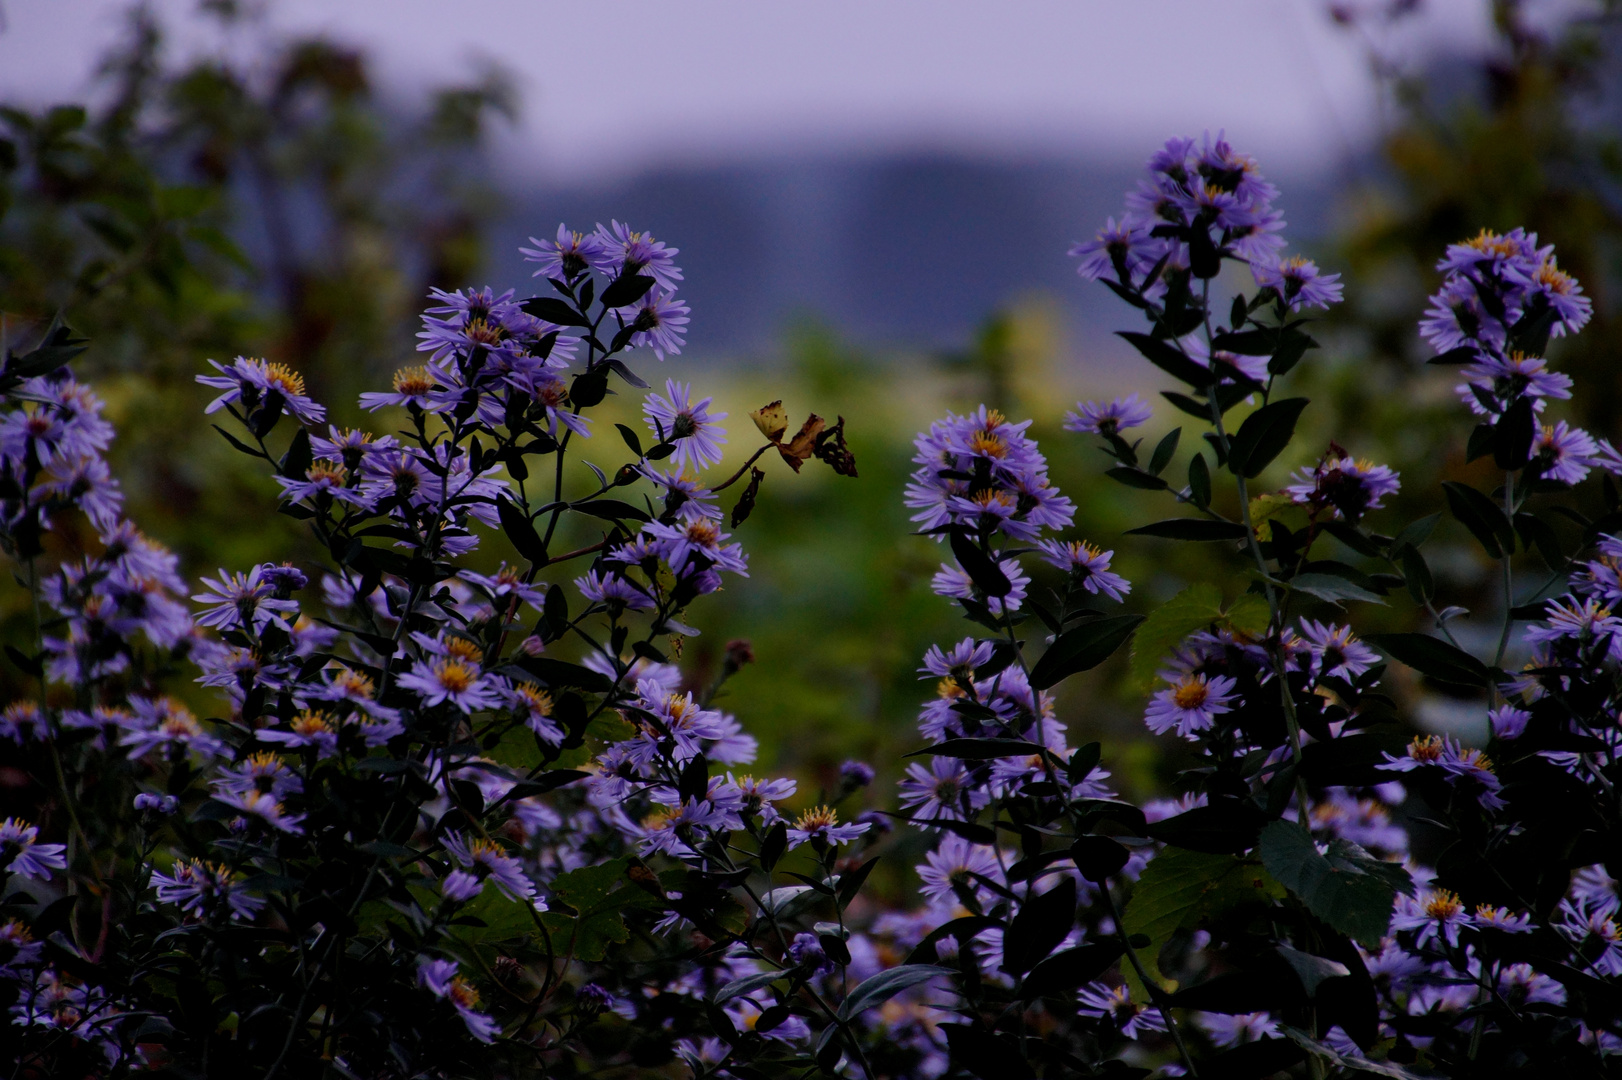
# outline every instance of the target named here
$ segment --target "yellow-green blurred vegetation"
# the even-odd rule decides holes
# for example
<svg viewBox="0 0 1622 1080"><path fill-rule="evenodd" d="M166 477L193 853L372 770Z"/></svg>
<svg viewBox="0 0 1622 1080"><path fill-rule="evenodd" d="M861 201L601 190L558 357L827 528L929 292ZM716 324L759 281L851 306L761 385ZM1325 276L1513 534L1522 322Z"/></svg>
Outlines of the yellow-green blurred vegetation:
<svg viewBox="0 0 1622 1080"><path fill-rule="evenodd" d="M501 198L484 180L484 134L517 106L501 72L433 92L421 114L402 114L376 92L364 55L338 42L291 41L243 68L219 59L171 66L157 21L138 11L104 70L105 105L3 113L9 149L0 183L0 302L9 341L20 342L58 310L93 346L75 368L98 388L120 433L113 457L134 521L180 553L188 575L286 557L315 570L320 556L293 522L271 513L277 488L211 431L201 412L210 394L192 381L208 358L258 355L294 366L341 425L362 422L354 398L412 359L416 318L428 288L480 284L488 229ZM1165 496L1113 485L1088 441L1059 427L1076 397L1155 388L1148 368L1091 387L1055 312L1038 298L996 317L956 355L865 352L815 322L787 329L778 355L755 362L641 364L644 378L692 381L730 414L729 468L759 445L746 413L781 397L797 424L807 411L844 419L861 474L854 480L768 461L758 509L738 533L751 557L751 577L696 605L683 662L703 682L731 638L750 639L758 661L729 683L724 702L763 743L763 759L828 787L844 757L894 763L915 744L915 706L934 689L914 672L926 647L973 632L928 586L941 558L935 543L912 535L902 496L915 434L941 413L986 403L1034 422L1057 484L1078 502L1076 534L1119 551L1115 567L1136 583L1130 606L1144 611L1202 577L1225 552L1120 537L1124 529L1172 514ZM1438 477L1462 476L1467 420L1445 372L1419 365L1415 327L1444 245L1482 229L1535 228L1596 300L1594 324L1554 354L1580 387L1568 414L1600 433L1618 436L1622 338L1615 300L1621 265L1615 27L1609 16L1541 33L1527 28L1521 4L1493 3L1501 48L1468 68L1481 87L1440 99L1421 73L1393 79L1394 125L1370 154L1372 178L1344 192L1346 230L1314 254L1346 275L1348 303L1317 332L1324 347L1294 374L1291 390L1315 399L1296 447L1263 478L1276 486L1335 438L1355 454L1389 462L1404 474L1391 528L1433 511ZM1121 787L1137 797L1165 788L1178 764L1142 744L1141 687L1127 685L1125 654L1064 692L1060 717L1104 748ZM1461 529L1455 545L1432 556L1444 592L1464 603L1489 586ZM584 456L611 473L627 456L609 421L640 427L639 396L626 396L601 420ZM1397 594L1380 616L1396 626L1414 622L1408 599ZM1167 476L1179 484L1198 433L1190 427ZM1145 435L1150 447L1181 415L1165 406ZM383 414L365 421L381 432L400 419ZM205 18L237 18L228 5L213 5ZM58 535L64 553L86 538Z"/></svg>

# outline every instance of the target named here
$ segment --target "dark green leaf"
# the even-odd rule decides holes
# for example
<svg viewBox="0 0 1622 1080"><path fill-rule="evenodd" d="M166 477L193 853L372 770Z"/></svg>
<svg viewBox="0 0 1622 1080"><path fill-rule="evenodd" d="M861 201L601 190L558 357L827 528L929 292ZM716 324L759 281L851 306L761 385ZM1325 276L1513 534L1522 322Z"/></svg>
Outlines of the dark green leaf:
<svg viewBox="0 0 1622 1080"><path fill-rule="evenodd" d="M1161 340L1139 332L1122 331L1117 334L1131 344L1149 361L1179 380L1197 388L1207 387L1212 381L1212 374L1207 368L1195 362L1179 349Z"/></svg>
<svg viewBox="0 0 1622 1080"><path fill-rule="evenodd" d="M1185 541L1232 541L1246 539L1247 531L1242 523L1199 518L1176 518L1161 521L1127 531L1127 535L1139 535Z"/></svg>
<svg viewBox="0 0 1622 1080"><path fill-rule="evenodd" d="M520 508L504 497L497 499L498 515L505 534L520 555L538 567L545 566L549 560L545 547L531 520Z"/></svg>
<svg viewBox="0 0 1622 1080"><path fill-rule="evenodd" d="M1446 684L1476 688L1492 686L1492 675L1486 665L1447 641L1418 633L1370 634L1365 640L1394 658L1433 679Z"/></svg>
<svg viewBox="0 0 1622 1080"><path fill-rule="evenodd" d="M976 738L955 738L909 753L905 756L931 755L970 760L983 760L1007 757L1025 757L1042 754L1051 756L1051 751L1040 744L1018 739Z"/></svg>
<svg viewBox="0 0 1622 1080"><path fill-rule="evenodd" d="M1304 398L1291 398L1272 402L1258 409L1245 419L1238 432L1231 438L1228 468L1236 475L1254 479L1284 450L1293 437L1299 416L1309 402Z"/></svg>
<svg viewBox="0 0 1622 1080"><path fill-rule="evenodd" d="M1196 453L1190 460L1188 474L1190 496L1195 506L1203 510L1211 504L1212 488L1209 468L1202 453Z"/></svg>
<svg viewBox="0 0 1622 1080"><path fill-rule="evenodd" d="M1028 897L1011 923L1004 936L1002 971L1015 975L1023 974L1049 955L1067 936L1075 924L1077 897L1076 883L1072 877L1065 877L1048 892Z"/></svg>
<svg viewBox="0 0 1622 1080"><path fill-rule="evenodd" d="M575 376L570 389L570 398L573 403L584 408L593 407L600 403L606 395L608 369L603 365Z"/></svg>
<svg viewBox="0 0 1622 1080"><path fill-rule="evenodd" d="M1030 673L1030 683L1035 689L1045 690L1072 674L1096 667L1116 651L1144 619L1138 615L1122 615L1088 621L1061 634L1037 662Z"/></svg>
<svg viewBox="0 0 1622 1080"><path fill-rule="evenodd" d="M865 980L852 990L838 1008L837 1015L842 1020L850 1020L868 1009L882 1004L901 991L939 977L951 977L957 973L951 969L932 965L922 964L898 966L879 973Z"/></svg>
<svg viewBox="0 0 1622 1080"><path fill-rule="evenodd" d="M656 283L654 277L643 275L629 276L622 274L606 286L601 296L601 303L607 308L613 309L625 307L640 301Z"/></svg>
<svg viewBox="0 0 1622 1080"><path fill-rule="evenodd" d="M278 474L285 478L303 480L313 460L309 434L307 428L299 427L278 466Z"/></svg>
<svg viewBox="0 0 1622 1080"><path fill-rule="evenodd" d="M635 431L623 424L615 425L629 449L640 458L643 453L639 437Z"/></svg>
<svg viewBox="0 0 1622 1080"><path fill-rule="evenodd" d="M954 528L950 534L950 543L954 554L963 570L977 586L989 597L1003 597L1011 591L1012 585L995 559L986 553L962 530Z"/></svg>
<svg viewBox="0 0 1622 1080"><path fill-rule="evenodd" d="M1148 470L1152 474L1158 477L1170 462L1179 443L1181 428L1175 428L1164 437L1157 445L1152 454Z"/></svg>
<svg viewBox="0 0 1622 1080"><path fill-rule="evenodd" d="M1294 590L1306 593L1324 601L1336 604L1343 600L1355 600L1380 604L1386 603L1380 596L1342 577L1325 573L1301 573L1291 579L1289 583Z"/></svg>
<svg viewBox="0 0 1622 1080"><path fill-rule="evenodd" d="M1160 395L1180 410L1207 423L1211 421L1211 411L1208 405L1186 395L1169 391L1162 391Z"/></svg>
<svg viewBox="0 0 1622 1080"><path fill-rule="evenodd" d="M1065 993L1076 989L1097 978L1120 958L1125 950L1115 941L1103 941L1061 951L1050 956L1038 963L1026 976L1021 986L1022 996L1027 999Z"/></svg>
<svg viewBox="0 0 1622 1080"><path fill-rule="evenodd" d="M1150 837L1180 848L1212 854L1240 854L1254 846L1257 834L1266 821L1266 815L1254 805L1229 797L1216 796L1208 806L1197 807L1148 825L1144 830Z"/></svg>
<svg viewBox="0 0 1622 1080"><path fill-rule="evenodd" d="M589 320L564 301L554 297L534 297L523 302L522 307L525 312L537 318L558 326L575 326L586 327L590 325Z"/></svg>
<svg viewBox="0 0 1622 1080"><path fill-rule="evenodd" d="M1372 949L1388 931L1396 893L1387 874L1374 872L1376 861L1350 844L1332 858L1319 852L1311 835L1295 821L1277 820L1262 830L1258 843L1258 854L1270 874L1299 898L1313 914L1333 928ZM1387 863L1400 874L1401 868Z"/></svg>
<svg viewBox="0 0 1622 1080"><path fill-rule="evenodd" d="M1488 497L1472 487L1456 482L1444 482L1443 486L1450 509L1458 520L1466 526L1482 545L1490 558L1501 558L1514 550L1514 533L1510 522L1501 508Z"/></svg>
<svg viewBox="0 0 1622 1080"><path fill-rule="evenodd" d="M1167 481L1140 469L1123 466L1115 466L1106 471L1107 476L1127 486L1144 490L1165 490L1168 486Z"/></svg>
<svg viewBox="0 0 1622 1080"><path fill-rule="evenodd" d="M1533 407L1533 400L1530 396L1522 395L1504 412L1495 425L1493 448L1495 463L1500 468L1511 471L1518 470L1527 464L1536 429L1536 422Z"/></svg>
<svg viewBox="0 0 1622 1080"><path fill-rule="evenodd" d="M644 510L621 501L606 499L594 499L571 504L570 509L596 517L611 520L632 520L645 523L651 519Z"/></svg>

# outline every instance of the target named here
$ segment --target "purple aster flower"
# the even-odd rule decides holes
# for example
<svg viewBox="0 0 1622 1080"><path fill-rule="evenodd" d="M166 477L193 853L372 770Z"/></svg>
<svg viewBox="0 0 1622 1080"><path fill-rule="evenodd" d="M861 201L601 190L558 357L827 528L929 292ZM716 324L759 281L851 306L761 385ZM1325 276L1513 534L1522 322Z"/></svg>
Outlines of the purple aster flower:
<svg viewBox="0 0 1622 1080"><path fill-rule="evenodd" d="M1335 626L1310 620L1303 620L1301 626L1303 638L1307 641L1310 659L1307 669L1309 675L1314 681L1328 677L1337 677L1351 681L1362 675L1381 659L1371 648L1359 641L1348 626Z"/></svg>
<svg viewBox="0 0 1622 1080"><path fill-rule="evenodd" d="M1145 714L1145 723L1153 733L1162 734L1173 729L1185 739L1196 740L1199 732L1210 729L1216 716L1231 711L1235 697L1233 693L1236 682L1233 678L1218 675L1208 679L1204 674L1191 674L1176 678L1166 673L1165 678L1175 685L1155 694Z"/></svg>
<svg viewBox="0 0 1622 1080"><path fill-rule="evenodd" d="M1066 413L1064 424L1066 430L1081 432L1092 432L1109 435L1142 425L1152 417L1152 408L1134 392L1124 397L1117 398L1107 404L1096 401L1078 403L1076 411Z"/></svg>
<svg viewBox="0 0 1622 1080"><path fill-rule="evenodd" d="M1563 1005L1566 1001L1566 988L1553 978L1536 971L1528 962L1505 965L1499 972L1497 985L1498 991L1513 1008L1520 1008L1533 1003Z"/></svg>
<svg viewBox="0 0 1622 1080"><path fill-rule="evenodd" d="M43 881L50 880L52 869L61 870L66 868L65 845L37 843L38 829L19 818L12 817L0 822L0 870L26 878Z"/></svg>
<svg viewBox="0 0 1622 1080"><path fill-rule="evenodd" d="M500 707L498 681L481 673L478 660L466 656L448 655L430 660L418 660L410 671L397 679L399 686L417 693L426 707L449 701L465 714Z"/></svg>
<svg viewBox="0 0 1622 1080"><path fill-rule="evenodd" d="M222 791L232 793L256 792L270 795L277 799L303 792L303 781L275 752L255 752L236 765L221 768L213 785Z"/></svg>
<svg viewBox="0 0 1622 1080"><path fill-rule="evenodd" d="M666 380L667 397L654 392L647 395L643 408L646 423L657 438L674 443L676 448L670 460L677 470L688 468L702 469L721 462L723 455L721 448L727 441L724 429L717 423L728 415L723 412L710 413L709 407L714 398L706 397L696 403L691 400L690 385Z"/></svg>
<svg viewBox="0 0 1622 1080"><path fill-rule="evenodd" d="M1155 1010L1132 1001L1130 991L1126 986L1110 987L1102 983L1095 983L1077 990L1078 1014L1111 1021L1123 1037L1136 1040L1145 1032L1165 1032L1165 1021Z"/></svg>
<svg viewBox="0 0 1622 1080"><path fill-rule="evenodd" d="M217 912L226 913L230 919L253 919L263 907L266 901L244 892L235 873L223 865L208 863L200 860L176 862L169 873L153 873L152 884L159 902L177 905L187 914L200 919Z"/></svg>
<svg viewBox="0 0 1622 1080"><path fill-rule="evenodd" d="M1525 263L1505 269L1505 276L1526 286L1529 293L1528 300L1539 298L1548 304L1555 314L1556 320L1551 330L1551 336L1559 337L1578 332L1589 321L1592 311L1591 301L1583 295L1582 287L1573 277L1560 270L1552 253L1552 247L1539 252L1543 257L1536 269L1527 274Z"/></svg>
<svg viewBox="0 0 1622 1080"><path fill-rule="evenodd" d="M422 958L419 962L419 983L436 996L451 1003L472 1035L481 1042L490 1043L499 1032L499 1025L490 1017L478 1010L480 999L478 991L464 978L457 974L458 966L454 961Z"/></svg>
<svg viewBox="0 0 1622 1080"><path fill-rule="evenodd" d="M191 598L207 608L197 619L198 624L221 630L242 630L254 634L262 633L272 623L283 629L289 629L285 616L299 611L296 602L276 598L273 582L265 580L265 566L256 566L246 575L220 570L218 579L202 578L202 584L210 591Z"/></svg>
<svg viewBox="0 0 1622 1080"><path fill-rule="evenodd" d="M1565 374L1549 371L1542 357L1529 357L1515 351L1506 358L1495 353L1478 354L1478 358L1463 370L1470 379L1459 385L1455 390L1474 413L1495 420L1520 396L1531 398L1534 411L1540 413L1546 408L1548 399L1570 399L1572 379Z"/></svg>
<svg viewBox="0 0 1622 1080"><path fill-rule="evenodd" d="M622 319L622 325L634 331L629 343L635 347L647 347L652 349L659 360L663 361L667 355L679 355L685 343L685 328L690 320L690 308L686 303L675 298L674 294L654 288L639 301L629 322L625 322L618 311L615 316Z"/></svg>
<svg viewBox="0 0 1622 1080"><path fill-rule="evenodd" d="M1558 421L1555 425L1544 425L1535 436L1531 450L1531 461L1528 468L1534 470L1544 478L1574 486L1585 478L1592 467L1599 463L1598 456L1599 449L1593 438L1584 430L1570 426L1564 421Z"/></svg>
<svg viewBox="0 0 1622 1080"><path fill-rule="evenodd" d="M217 793L214 797L217 801L238 811L246 817L256 819L270 827L289 834L302 835L304 831L299 824L303 819L303 815L289 815L273 794L250 789L243 791L225 791Z"/></svg>
<svg viewBox="0 0 1622 1080"><path fill-rule="evenodd" d="M875 775L874 769L867 763L854 759L849 759L841 764L839 772L841 787L849 791L859 790L868 786L873 782Z"/></svg>
<svg viewBox="0 0 1622 1080"><path fill-rule="evenodd" d="M554 702L550 694L533 683L523 682L505 687L502 692L508 706L523 719L528 727L545 741L554 746L560 744L566 736L564 730L553 717Z"/></svg>
<svg viewBox="0 0 1622 1080"><path fill-rule="evenodd" d="M1527 911L1516 915L1508 909L1487 904L1477 905L1472 921L1476 929L1493 930L1508 933L1530 933L1533 929L1531 915Z"/></svg>
<svg viewBox="0 0 1622 1080"><path fill-rule="evenodd" d="M1142 220L1131 214L1125 214L1118 223L1112 216L1092 240L1076 243L1069 251L1070 256L1081 260L1076 272L1086 280L1096 280L1113 269L1120 284L1130 284L1133 277L1150 270L1164 250L1165 242L1151 236L1153 223Z"/></svg>
<svg viewBox="0 0 1622 1080"><path fill-rule="evenodd" d="M606 230L599 222L595 236L601 248L605 272L613 272L616 276L645 274L653 277L660 287L673 292L684 276L673 261L679 251L653 239L651 235L635 231L613 219Z"/></svg>
<svg viewBox="0 0 1622 1080"><path fill-rule="evenodd" d="M942 834L938 847L925 856L925 862L915 867L922 883L921 893L933 905L955 905L957 901L957 887L967 888L974 895L989 898L991 892L971 875L979 875L995 882L1003 882L1003 872L995 851L989 846L975 844L954 834Z"/></svg>
<svg viewBox="0 0 1622 1080"><path fill-rule="evenodd" d="M1332 788L1326 793L1326 797L1312 806L1311 819L1314 831L1347 840L1367 849L1401 855L1407 854L1408 838L1404 829L1391 823L1390 814L1377 799L1355 797L1342 788Z"/></svg>
<svg viewBox="0 0 1622 1080"><path fill-rule="evenodd" d="M1339 274L1322 275L1313 261L1300 256L1294 256L1280 260L1252 260L1250 265L1253 276L1259 286L1276 290L1292 312L1307 307L1326 308L1341 301L1343 292Z"/></svg>
<svg viewBox="0 0 1622 1080"><path fill-rule="evenodd" d="M1193 362L1216 373L1217 381L1221 383L1252 383L1259 387L1266 384L1271 376L1268 370L1269 357L1243 355L1219 349L1213 353L1201 337L1193 336L1178 341L1185 355Z"/></svg>
<svg viewBox="0 0 1622 1080"><path fill-rule="evenodd" d="M17 701L7 706L0 714L0 738L20 744L33 740L46 740L50 735L50 724L37 703L32 701Z"/></svg>
<svg viewBox="0 0 1622 1080"><path fill-rule="evenodd" d="M175 813L179 808L179 800L172 795L143 792L136 795L133 804L137 811L158 813L165 816Z"/></svg>
<svg viewBox="0 0 1622 1080"><path fill-rule="evenodd" d="M790 779L776 778L757 779L748 775L739 776L735 780L729 772L726 782L732 786L738 798L738 813L742 816L758 814L765 825L772 825L782 817L773 804L791 798L796 790L796 782Z"/></svg>
<svg viewBox="0 0 1622 1080"><path fill-rule="evenodd" d="M1439 354L1470 343L1496 350L1503 347L1507 334L1504 324L1485 309L1475 283L1465 277L1449 277L1430 299L1430 305L1420 322L1420 334Z"/></svg>
<svg viewBox="0 0 1622 1080"><path fill-rule="evenodd" d="M498 611L505 611L515 602L522 601L538 612L545 602L542 592L526 582L522 571L515 567L508 566L504 561L494 575L482 575L470 570L462 570L458 576L485 591Z"/></svg>
<svg viewBox="0 0 1622 1080"><path fill-rule="evenodd" d="M349 504L369 507L375 503L375 497L349 486L350 476L349 470L343 465L330 459L322 458L313 461L302 479L277 476L276 480L284 489L284 497L290 502L298 502L308 499L318 499L323 495Z"/></svg>
<svg viewBox="0 0 1622 1080"><path fill-rule="evenodd" d="M1282 1034L1281 1029L1270 1013L1263 1011L1241 1014L1230 1014L1200 1012L1195 1014L1195 1020L1217 1046L1230 1047L1277 1037Z"/></svg>
<svg viewBox="0 0 1622 1080"><path fill-rule="evenodd" d="M704 558L717 570L730 571L747 577L747 561L739 544L723 544L731 535L721 531L715 522L707 518L697 518L671 525L653 521L644 526L640 535L650 538L657 554L679 575L685 576L697 570L695 559Z"/></svg>
<svg viewBox="0 0 1622 1080"><path fill-rule="evenodd" d="M984 602L991 611L997 614L1019 610L1027 593L1030 580L1016 558L998 560L998 564L1011 586L1005 595L998 597L985 597ZM955 560L951 563L942 563L940 571L932 578L932 590L938 595L959 599L974 599L979 590L967 573Z"/></svg>
<svg viewBox="0 0 1622 1080"><path fill-rule="evenodd" d="M993 644L988 641L978 641L970 636L960 642L948 653L943 653L938 645L931 646L924 658L924 665L916 670L936 677L959 676L971 680L974 669L989 662L993 653Z"/></svg>
<svg viewBox="0 0 1622 1080"><path fill-rule="evenodd" d="M1585 644L1604 638L1613 638L1622 627L1622 619L1613 615L1611 610L1594 597L1583 599L1569 597L1546 601L1546 624L1530 624L1522 635L1528 643L1557 643L1568 641Z"/></svg>
<svg viewBox="0 0 1622 1080"><path fill-rule="evenodd" d="M621 575L608 571L590 570L585 576L575 579L575 585L587 599L605 606L614 616L626 610L639 611L652 609L656 602L643 588Z"/></svg>
<svg viewBox="0 0 1622 1080"><path fill-rule="evenodd" d="M513 900L528 900L534 897L535 888L523 871L521 861L505 853L494 841L476 837L470 839L462 833L447 833L442 841L444 847L464 869L453 870L442 882L442 893L451 899L468 900L479 894L487 882L493 882L504 895Z"/></svg>
<svg viewBox="0 0 1622 1080"><path fill-rule="evenodd" d="M867 824L839 824L837 812L832 808L825 806L817 806L803 812L787 832L790 849L809 842L818 847L850 843L870 830Z"/></svg>
<svg viewBox="0 0 1622 1080"><path fill-rule="evenodd" d="M361 408L370 411L392 406L412 406L422 409L429 409L433 403L432 395L439 389L443 376L437 369L430 366L411 366L399 369L394 375L392 381L392 392L368 392L360 394L359 401Z"/></svg>
<svg viewBox="0 0 1622 1080"><path fill-rule="evenodd" d="M964 821L990 801L990 793L981 785L975 783L961 759L936 756L928 767L916 762L908 766L905 778L897 784L901 807L913 809L913 819L921 824L937 819Z"/></svg>
<svg viewBox="0 0 1622 1080"><path fill-rule="evenodd" d="M1398 896L1391 924L1392 931L1417 931L1415 939L1416 947L1422 947L1429 941L1440 939L1453 946L1457 947L1460 929L1473 926L1473 920L1456 894L1445 889L1423 891L1418 897Z"/></svg>
<svg viewBox="0 0 1622 1080"><path fill-rule="evenodd" d="M1298 470L1294 477L1297 482L1285 488L1294 503L1311 507L1315 513L1327 508L1334 517L1356 523L1368 511L1381 508L1384 499L1400 490L1399 474L1387 466L1374 464L1366 460L1355 461L1339 447L1331 443L1330 452L1311 470Z"/></svg>
<svg viewBox="0 0 1622 1080"><path fill-rule="evenodd" d="M71 458L58 458L45 469L38 494L53 496L78 507L100 531L109 531L117 526L122 508L122 495L118 481L112 476L106 460L99 456L88 455Z"/></svg>
<svg viewBox="0 0 1622 1080"><path fill-rule="evenodd" d="M786 951L785 956L791 964L812 974L825 974L833 971L836 967L828 957L819 940L814 934L802 932L796 934Z"/></svg>
<svg viewBox="0 0 1622 1080"><path fill-rule="evenodd" d="M120 741L120 745L128 748L128 758L135 759L159 749L167 756L183 755L191 751L212 756L222 749L220 742L206 734L189 709L171 697L145 698L132 696L130 703L134 716L128 729Z"/></svg>
<svg viewBox="0 0 1622 1080"><path fill-rule="evenodd" d="M534 248L518 248L526 261L540 264L532 276L545 276L563 282L567 282L591 270L607 272L615 266L615 260L608 252L599 233L585 234L570 231L565 224L559 223L555 240L541 240L534 237L529 238Z"/></svg>
<svg viewBox="0 0 1622 1080"><path fill-rule="evenodd" d="M257 734L259 741L283 745L293 749L315 748L318 758L325 759L337 753L338 729L331 715L322 711L307 709L296 715L289 723L289 730L261 729Z"/></svg>
<svg viewBox="0 0 1622 1080"><path fill-rule="evenodd" d="M280 363L268 363L261 359L238 357L228 369L213 361L208 362L222 373L218 376L196 376L196 382L227 391L213 400L204 410L210 414L231 403L236 403L249 413L264 406L287 412L303 424L316 424L325 420L325 408L308 397L302 376Z"/></svg>
<svg viewBox="0 0 1622 1080"><path fill-rule="evenodd" d="M1523 734L1531 717L1531 713L1508 703L1491 710L1488 715L1494 737L1506 740L1515 740Z"/></svg>
<svg viewBox="0 0 1622 1080"><path fill-rule="evenodd" d="M1102 550L1086 541L1061 541L1046 540L1037 542L1037 548L1043 552L1044 561L1070 574L1074 583L1082 585L1089 593L1105 595L1117 601L1121 600L1131 591L1131 583L1121 575L1110 572L1109 567L1114 552Z"/></svg>
<svg viewBox="0 0 1622 1080"><path fill-rule="evenodd" d="M29 928L17 919L10 919L0 926L0 978L18 979L23 969L39 964L43 956L43 943L34 941Z"/></svg>

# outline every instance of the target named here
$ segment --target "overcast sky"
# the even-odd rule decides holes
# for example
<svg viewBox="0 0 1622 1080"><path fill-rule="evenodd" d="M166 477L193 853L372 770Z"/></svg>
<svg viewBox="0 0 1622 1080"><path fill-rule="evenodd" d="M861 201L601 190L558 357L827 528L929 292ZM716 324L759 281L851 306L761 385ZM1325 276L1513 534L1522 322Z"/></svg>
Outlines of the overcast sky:
<svg viewBox="0 0 1622 1080"><path fill-rule="evenodd" d="M798 4L737 0L610 0L277 0L259 34L323 33L370 48L384 84L402 93L469 73L483 60L498 60L520 77L525 115L503 149L509 167L571 181L636 171L647 165L807 153L926 148L994 155L1072 155L1099 149L1137 153L1166 134L1222 127L1247 148L1286 168L1340 157L1376 123L1375 97L1362 42L1330 23L1319 0L827 0ZM118 33L125 0L0 0L0 96L38 103L82 97L94 59ZM1404 29L1401 46L1409 55L1449 45L1467 48L1486 39L1482 0L1429 0L1424 16ZM154 0L174 28L177 52L222 47L193 14L193 0ZM254 41L224 45L249 53Z"/></svg>

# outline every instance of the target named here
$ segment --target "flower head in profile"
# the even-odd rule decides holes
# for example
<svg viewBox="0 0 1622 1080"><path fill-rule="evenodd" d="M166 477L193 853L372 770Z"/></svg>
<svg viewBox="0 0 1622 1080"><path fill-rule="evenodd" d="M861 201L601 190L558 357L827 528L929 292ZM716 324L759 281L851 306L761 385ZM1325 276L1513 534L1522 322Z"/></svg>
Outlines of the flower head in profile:
<svg viewBox="0 0 1622 1080"><path fill-rule="evenodd" d="M515 900L533 898L536 888L525 874L519 860L509 855L493 841L478 837L471 838L459 833L449 833L443 839L444 846L460 866L445 877L441 884L443 895L456 900L467 900L477 896L488 882L493 882L504 895Z"/></svg>
<svg viewBox="0 0 1622 1080"><path fill-rule="evenodd" d="M1308 307L1326 308L1342 299L1343 291L1339 274L1323 275L1312 260L1299 256L1275 260L1252 260L1250 265L1253 276L1260 287L1274 289L1293 312Z"/></svg>
<svg viewBox="0 0 1622 1080"><path fill-rule="evenodd" d="M1078 403L1076 410L1065 414L1064 429L1072 431L1116 435L1123 431L1146 423L1152 416L1152 408L1135 393L1107 402L1091 401Z"/></svg>
<svg viewBox="0 0 1622 1080"><path fill-rule="evenodd" d="M152 882L159 901L177 905L187 914L198 919L223 911L230 919L252 919L264 907L265 901L244 891L237 874L224 866L197 859L175 863L169 873L153 873Z"/></svg>
<svg viewBox="0 0 1622 1080"><path fill-rule="evenodd" d="M1083 1015L1110 1020L1121 1035L1130 1039L1137 1039L1143 1032L1160 1032L1165 1030L1164 1019L1150 1006L1134 1002L1126 985L1111 987L1099 982L1082 988L1077 993L1078 1011Z"/></svg>
<svg viewBox="0 0 1622 1080"><path fill-rule="evenodd" d="M1037 542L1037 548L1043 552L1044 561L1070 574L1073 582L1096 595L1101 594L1119 602L1131 591L1131 584L1126 578L1109 570L1114 552L1103 550L1086 541L1066 541L1043 540Z"/></svg>
<svg viewBox="0 0 1622 1080"><path fill-rule="evenodd" d="M809 842L816 846L834 846L852 842L867 832L870 826L866 823L839 824L837 811L827 806L817 806L803 812L787 831L790 848Z"/></svg>
<svg viewBox="0 0 1622 1080"><path fill-rule="evenodd" d="M1070 248L1069 255L1080 260L1076 273L1086 280L1096 280L1113 270L1117 281L1128 285L1134 277L1149 270L1165 250L1166 242L1152 236L1153 223L1128 212L1118 222L1111 216L1093 239L1077 243Z"/></svg>
<svg viewBox="0 0 1622 1080"><path fill-rule="evenodd" d="M282 364L239 356L228 368L214 361L208 361L221 374L217 376L196 376L197 383L226 391L206 406L205 413L212 413L230 404L240 405L246 413L263 408L273 408L291 415L302 424L317 424L325 420L326 410L308 397L303 377Z"/></svg>
<svg viewBox="0 0 1622 1080"><path fill-rule="evenodd" d="M0 822L0 870L23 877L43 881L50 879L52 870L66 869L65 846L58 844L43 844L38 842L38 828L18 818L12 817Z"/></svg>
<svg viewBox="0 0 1622 1080"><path fill-rule="evenodd" d="M492 1018L478 1010L480 996L477 990L463 977L458 974L458 965L452 960L423 958L419 960L418 983L437 997L449 1002L455 1009L470 1033L481 1042L491 1043L501 1028Z"/></svg>
<svg viewBox="0 0 1622 1080"><path fill-rule="evenodd" d="M533 248L518 248L526 261L536 263L540 266L531 276L544 276L566 283L591 270L607 272L614 266L614 258L609 252L602 237L597 233L584 234L570 231L565 224L559 223L555 240L543 240L533 237L529 238Z"/></svg>

